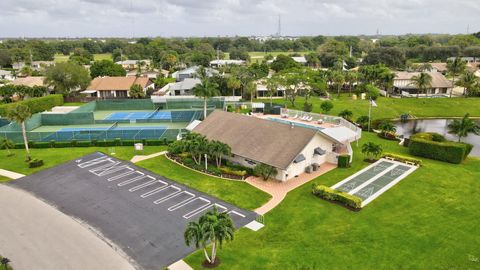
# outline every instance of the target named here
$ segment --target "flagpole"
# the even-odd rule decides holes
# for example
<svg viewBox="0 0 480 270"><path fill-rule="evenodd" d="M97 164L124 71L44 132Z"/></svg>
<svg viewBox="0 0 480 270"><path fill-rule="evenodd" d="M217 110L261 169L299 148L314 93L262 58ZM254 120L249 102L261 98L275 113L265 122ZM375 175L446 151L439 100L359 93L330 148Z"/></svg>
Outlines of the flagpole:
<svg viewBox="0 0 480 270"><path fill-rule="evenodd" d="M369 110L368 119L369 117L368 122L368 132L370 132L371 120L371 113L372 101L373 100L369 99Z"/></svg>

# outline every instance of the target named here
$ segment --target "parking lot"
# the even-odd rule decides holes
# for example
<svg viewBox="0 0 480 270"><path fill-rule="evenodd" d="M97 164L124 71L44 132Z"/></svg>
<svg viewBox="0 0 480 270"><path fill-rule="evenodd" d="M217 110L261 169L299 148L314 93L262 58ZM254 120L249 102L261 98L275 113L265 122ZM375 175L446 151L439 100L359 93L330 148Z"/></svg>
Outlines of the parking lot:
<svg viewBox="0 0 480 270"><path fill-rule="evenodd" d="M220 211L229 213L237 229L256 219L256 213L242 209L138 167L126 161L122 161L102 153L95 153L51 169L48 169L12 182L13 185L33 193L42 199L55 206L61 211L83 221L100 232L101 235L122 249L140 269L161 269L191 253L193 249L184 245L183 233L187 223L198 219L203 213L216 207Z"/></svg>

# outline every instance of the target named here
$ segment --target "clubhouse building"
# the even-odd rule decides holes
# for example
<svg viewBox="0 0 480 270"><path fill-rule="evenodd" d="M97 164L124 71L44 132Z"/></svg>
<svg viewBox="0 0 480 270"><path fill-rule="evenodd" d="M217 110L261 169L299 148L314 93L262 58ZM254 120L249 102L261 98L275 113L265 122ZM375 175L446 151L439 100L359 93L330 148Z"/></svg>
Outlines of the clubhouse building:
<svg viewBox="0 0 480 270"><path fill-rule="evenodd" d="M355 132L344 126L336 126L323 128L285 121L283 122L221 111L217 110L211 113L207 118L191 130L205 136L210 140L217 140L227 144L231 147L232 156L226 158L233 162L252 168L261 163L276 167L278 172L275 178L281 181L286 181L302 174L312 168L320 166L326 162L336 164L339 154L352 154L350 143L358 138Z"/></svg>

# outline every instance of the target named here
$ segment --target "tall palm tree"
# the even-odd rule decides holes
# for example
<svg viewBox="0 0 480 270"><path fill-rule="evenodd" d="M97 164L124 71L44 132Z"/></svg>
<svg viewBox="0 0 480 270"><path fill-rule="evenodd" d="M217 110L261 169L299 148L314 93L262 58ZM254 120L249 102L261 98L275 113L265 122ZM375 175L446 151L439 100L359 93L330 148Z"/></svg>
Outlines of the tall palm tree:
<svg viewBox="0 0 480 270"><path fill-rule="evenodd" d="M246 85L246 89L248 96L249 94L251 106L253 103L253 99L255 95L257 87L255 83L254 82L250 82Z"/></svg>
<svg viewBox="0 0 480 270"><path fill-rule="evenodd" d="M348 85L349 95L350 97L352 95L352 91L354 83L357 82L358 78L358 73L353 71L350 71L345 73L345 81Z"/></svg>
<svg viewBox="0 0 480 270"><path fill-rule="evenodd" d="M240 89L241 85L241 83L238 79L233 76L230 76L227 81L227 87L230 89L232 89L232 96L235 96L235 90Z"/></svg>
<svg viewBox="0 0 480 270"><path fill-rule="evenodd" d="M341 71L334 71L332 75L332 80L337 89L337 97L340 97L340 91L342 87L345 82L345 77Z"/></svg>
<svg viewBox="0 0 480 270"><path fill-rule="evenodd" d="M200 84L198 84L193 88L193 92L195 96L199 97L204 99L204 120L207 116L207 100L212 97L217 96L219 95L218 86L218 84L211 82L209 78L206 78L202 80Z"/></svg>
<svg viewBox="0 0 480 270"><path fill-rule="evenodd" d="M273 77L269 78L268 78L266 83L267 93L270 99L270 107L272 107L273 101L273 96L277 93L280 86L280 83L278 79L279 78Z"/></svg>
<svg viewBox="0 0 480 270"><path fill-rule="evenodd" d="M362 145L362 147L361 152L367 156L365 157L369 160L372 160L377 157L381 154L383 150L380 144L376 144L372 142L369 142Z"/></svg>
<svg viewBox="0 0 480 270"><path fill-rule="evenodd" d="M475 74L469 71L467 71L461 75L459 79L456 83L456 85L463 87L464 87L464 90L463 95L466 96L468 92L469 94L475 85L479 83L480 80L479 79Z"/></svg>
<svg viewBox="0 0 480 270"><path fill-rule="evenodd" d="M418 75L412 77L412 82L411 84L415 86L417 89L417 99L419 96L419 92L425 92L428 96L427 89L431 87L432 80L432 76L430 74L422 72Z"/></svg>
<svg viewBox="0 0 480 270"><path fill-rule="evenodd" d="M456 120L458 119L453 120L447 127L448 129L448 133L453 134L455 134L458 138L458 142L460 142L462 137L467 137L469 133L472 133L476 135L480 135L480 126L476 124L473 120L469 118L469 114L468 113L460 120Z"/></svg>
<svg viewBox="0 0 480 270"><path fill-rule="evenodd" d="M31 159L30 154L25 124L25 121L29 119L32 115L30 110L28 106L21 104L17 104L19 105L14 106L11 110L7 112L7 117L8 119L17 123L21 126L23 138L24 143L27 155L25 160L29 161Z"/></svg>
<svg viewBox="0 0 480 270"><path fill-rule="evenodd" d="M395 131L396 133L396 126L392 123L387 121L383 121L385 122L380 123L378 127L381 131L383 135L385 135L390 132L394 133Z"/></svg>
<svg viewBox="0 0 480 270"><path fill-rule="evenodd" d="M217 248L222 246L224 242L232 241L234 238L234 232L235 228L231 217L225 212L219 213L216 207L201 216L198 222L189 222L185 231L184 234L185 243L189 246L194 243L196 248L203 248L206 259L210 264L214 264L216 258ZM208 254L206 247L207 243L211 243L211 255Z"/></svg>
<svg viewBox="0 0 480 270"><path fill-rule="evenodd" d="M453 60L451 60L447 61L447 68L448 72L452 77L452 88L455 84L455 77L462 73L465 70L466 66L466 62L462 59L458 57L457 57ZM450 97L452 97L453 88L452 91L450 93Z"/></svg>

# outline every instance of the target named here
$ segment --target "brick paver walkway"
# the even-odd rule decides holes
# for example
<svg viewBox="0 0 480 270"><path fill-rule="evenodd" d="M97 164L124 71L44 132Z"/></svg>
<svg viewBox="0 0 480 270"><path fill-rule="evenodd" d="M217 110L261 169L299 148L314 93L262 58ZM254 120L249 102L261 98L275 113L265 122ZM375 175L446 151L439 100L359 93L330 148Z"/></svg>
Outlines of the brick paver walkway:
<svg viewBox="0 0 480 270"><path fill-rule="evenodd" d="M262 215L266 213L277 206L285 197L288 192L306 183L331 170L337 167L335 164L325 163L321 165L320 170L313 172L309 174L305 173L297 177L284 182L270 180L265 182L262 178L254 177L250 177L246 179L246 182L259 189L270 194L273 198L265 204L255 210L257 213Z"/></svg>

